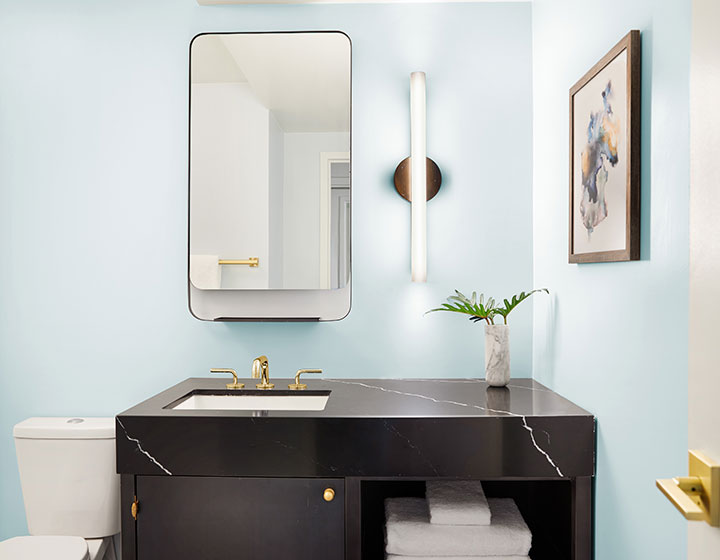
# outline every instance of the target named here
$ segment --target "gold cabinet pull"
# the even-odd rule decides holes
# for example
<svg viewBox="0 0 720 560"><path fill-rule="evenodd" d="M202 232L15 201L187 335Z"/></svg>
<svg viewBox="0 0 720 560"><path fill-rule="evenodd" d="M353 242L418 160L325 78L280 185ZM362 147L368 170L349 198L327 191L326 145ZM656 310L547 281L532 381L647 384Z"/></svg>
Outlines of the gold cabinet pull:
<svg viewBox="0 0 720 560"><path fill-rule="evenodd" d="M301 383L300 378L301 375L307 373L322 373L322 369L299 369L296 373L295 378L295 382L288 385L288 388L292 390L303 390L307 389L307 384Z"/></svg>
<svg viewBox="0 0 720 560"><path fill-rule="evenodd" d="M324 491L323 495L323 499L327 502L332 502L335 496L335 492L333 488L327 487Z"/></svg>
<svg viewBox="0 0 720 560"><path fill-rule="evenodd" d="M137 517L139 508L139 503L137 499L137 496L134 496L134 498L133 502L131 506L131 514L134 520L137 521Z"/></svg>
<svg viewBox="0 0 720 560"><path fill-rule="evenodd" d="M689 472L690 476L656 480L656 485L686 519L693 521L705 521L709 524L716 527L720 526L720 465L716 464L700 451L689 450Z"/></svg>
<svg viewBox="0 0 720 560"><path fill-rule="evenodd" d="M239 383L237 374L236 374L235 370L228 368L214 368L210 369L210 373L230 373L233 377L233 382L225 385L229 389L240 389L244 388L244 383Z"/></svg>

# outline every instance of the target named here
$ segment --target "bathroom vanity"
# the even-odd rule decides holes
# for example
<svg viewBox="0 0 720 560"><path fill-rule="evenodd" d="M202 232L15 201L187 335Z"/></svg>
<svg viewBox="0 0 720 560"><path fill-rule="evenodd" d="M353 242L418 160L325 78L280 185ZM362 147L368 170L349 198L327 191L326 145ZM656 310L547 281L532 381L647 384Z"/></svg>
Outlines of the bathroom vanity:
<svg viewBox="0 0 720 560"><path fill-rule="evenodd" d="M513 497L533 534L532 560L590 560L592 556L593 479L595 467L595 421L592 415L531 379L513 379L507 388L492 388L480 380L378 380L372 379L307 381L310 386L305 392L286 389L291 380L274 380L275 390L226 389L225 379L190 378L117 416L117 467L122 479L122 532L124 560L196 559L376 560L384 558L384 499L395 496L422 496L426 479L482 479L487 496Z"/></svg>

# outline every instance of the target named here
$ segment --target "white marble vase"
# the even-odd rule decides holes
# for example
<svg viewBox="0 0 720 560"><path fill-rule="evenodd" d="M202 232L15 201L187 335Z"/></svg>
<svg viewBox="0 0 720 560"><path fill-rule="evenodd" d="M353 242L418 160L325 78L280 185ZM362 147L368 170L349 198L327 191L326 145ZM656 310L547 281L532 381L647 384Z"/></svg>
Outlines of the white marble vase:
<svg viewBox="0 0 720 560"><path fill-rule="evenodd" d="M510 358L509 335L509 326L504 324L498 324L496 325L485 325L485 375L487 383L491 386L496 387L503 387L507 385L510 379Z"/></svg>

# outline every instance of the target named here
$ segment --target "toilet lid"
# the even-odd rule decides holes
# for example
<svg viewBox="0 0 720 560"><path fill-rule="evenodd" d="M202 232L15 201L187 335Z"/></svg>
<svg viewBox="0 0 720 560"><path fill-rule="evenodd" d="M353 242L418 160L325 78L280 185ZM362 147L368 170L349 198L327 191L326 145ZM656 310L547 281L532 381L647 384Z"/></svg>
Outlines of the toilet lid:
<svg viewBox="0 0 720 560"><path fill-rule="evenodd" d="M25 536L16 537L0 542L0 560L89 560L87 542L82 537L62 536Z"/></svg>

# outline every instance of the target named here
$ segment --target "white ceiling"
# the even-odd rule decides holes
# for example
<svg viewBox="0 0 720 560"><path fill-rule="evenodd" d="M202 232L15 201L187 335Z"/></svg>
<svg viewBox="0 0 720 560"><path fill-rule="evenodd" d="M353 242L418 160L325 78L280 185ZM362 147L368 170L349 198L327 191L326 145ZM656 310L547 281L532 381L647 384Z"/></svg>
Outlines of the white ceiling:
<svg viewBox="0 0 720 560"><path fill-rule="evenodd" d="M199 5L234 4L369 4L378 3L391 4L414 3L467 3L502 2L516 3L519 2L531 3L533 0L197 0Z"/></svg>
<svg viewBox="0 0 720 560"><path fill-rule="evenodd" d="M340 33L270 33L266 34L231 34L203 35L194 40L192 50L192 82L247 82L260 102L271 110L284 132L349 132L350 122L350 44L346 36Z"/></svg>

